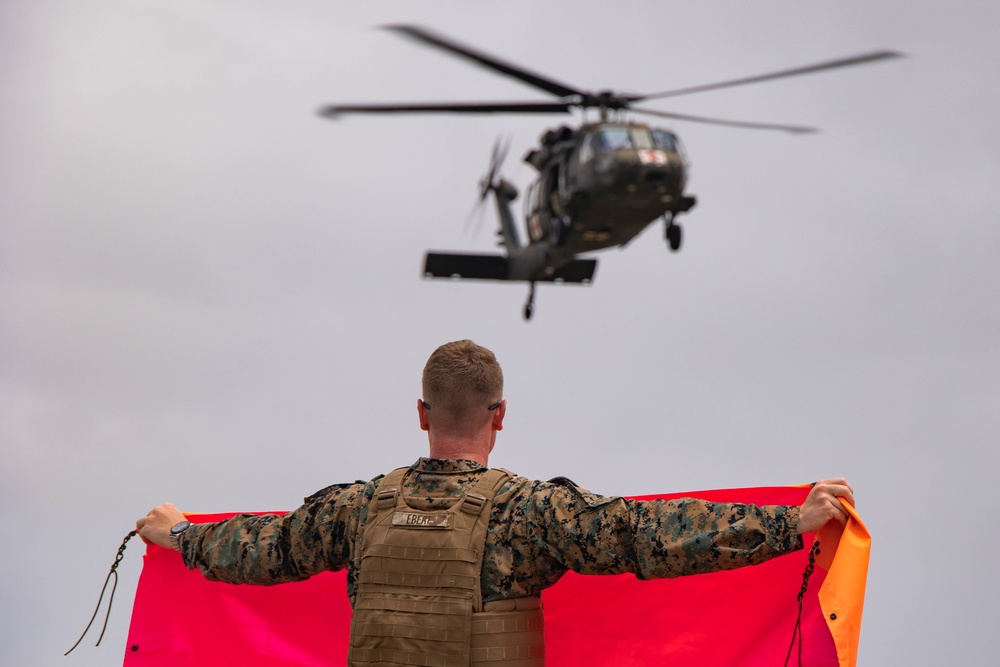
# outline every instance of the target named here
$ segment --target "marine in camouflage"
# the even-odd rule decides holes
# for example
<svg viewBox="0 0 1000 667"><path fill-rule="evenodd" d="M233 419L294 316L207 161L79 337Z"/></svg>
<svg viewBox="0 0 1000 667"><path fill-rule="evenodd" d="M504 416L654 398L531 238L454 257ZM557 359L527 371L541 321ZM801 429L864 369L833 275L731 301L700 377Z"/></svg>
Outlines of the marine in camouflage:
<svg viewBox="0 0 1000 667"><path fill-rule="evenodd" d="M762 506L709 502L693 498L642 501L596 495L561 477L543 483L514 475L498 492L493 506L485 546L480 582L484 602L537 596L569 570L584 574L634 573L640 579L682 576L754 565L803 547L796 532L800 509L795 506ZM347 569L348 592L353 606L368 508L381 476L370 481L330 486L307 498L301 508L284 515L238 515L220 523L192 525L177 541L186 566L199 569L208 579L239 584L271 585L305 579L322 571ZM402 484L405 501L415 509L431 511L447 508L475 486L487 468L473 461L420 458L411 467Z"/></svg>

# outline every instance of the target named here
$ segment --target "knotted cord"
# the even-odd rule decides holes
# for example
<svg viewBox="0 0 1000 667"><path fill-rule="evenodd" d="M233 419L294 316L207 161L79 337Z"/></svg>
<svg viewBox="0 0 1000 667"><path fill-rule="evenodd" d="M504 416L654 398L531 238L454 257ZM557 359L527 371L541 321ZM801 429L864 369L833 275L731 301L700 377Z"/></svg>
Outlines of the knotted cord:
<svg viewBox="0 0 1000 667"><path fill-rule="evenodd" d="M109 598L109 603L103 626L99 637L95 646L99 646L105 632L109 618L114 596L118 581L118 576L116 570L123 557L128 541L137 534L134 530L128 533L123 540L118 550L117 554L104 583L99 599L89 623L77 641L63 656L67 655L75 649L80 643L91 627L98 613L105 592L109 582L114 576L114 580Z"/></svg>
<svg viewBox="0 0 1000 667"><path fill-rule="evenodd" d="M802 667L802 631L801 626L803 607L803 599L807 591L809 580L815 568L816 557L820 553L819 544L818 540L813 543L808 558L808 562L803 573L803 580L802 585L797 597L798 603L798 608L797 617L788 651L785 658L784 667L788 666L791 655L796 642L796 637L798 640L798 666Z"/></svg>

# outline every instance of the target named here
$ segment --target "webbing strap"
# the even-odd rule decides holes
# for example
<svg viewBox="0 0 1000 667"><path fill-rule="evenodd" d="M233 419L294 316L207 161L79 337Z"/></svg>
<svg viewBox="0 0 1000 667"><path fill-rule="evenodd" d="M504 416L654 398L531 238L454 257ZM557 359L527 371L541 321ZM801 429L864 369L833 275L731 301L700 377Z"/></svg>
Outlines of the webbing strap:
<svg viewBox="0 0 1000 667"><path fill-rule="evenodd" d="M485 612L473 615L472 630L473 634L494 634L501 635L508 633L542 631L544 627L543 614L533 611L526 612Z"/></svg>
<svg viewBox="0 0 1000 667"><path fill-rule="evenodd" d="M521 598L495 600L484 603L483 611L488 612L499 612L522 611L536 610L542 607L541 597L523 597Z"/></svg>
<svg viewBox="0 0 1000 667"><path fill-rule="evenodd" d="M378 592L375 592L358 600L354 610L377 609L394 611L417 612L426 613L428 608L435 614L462 614L468 606L467 600L451 602L444 599L431 602L421 599L401 597ZM430 616L426 622L431 623Z"/></svg>
<svg viewBox="0 0 1000 667"><path fill-rule="evenodd" d="M544 667L545 663L544 656L544 645L533 645L529 646L511 647L489 649L472 649L472 666L477 667L495 662L502 662L505 667Z"/></svg>
<svg viewBox="0 0 1000 667"><path fill-rule="evenodd" d="M373 556L405 560L428 561L456 561L475 562L477 558L477 552L471 549L457 547L445 548L432 548L413 546L397 545L384 543L371 545L368 553Z"/></svg>
<svg viewBox="0 0 1000 667"><path fill-rule="evenodd" d="M357 635L366 635L378 637L401 637L419 640L433 639L437 641L460 643L465 642L466 630L462 627L452 627L453 623L443 626L422 622L434 617L428 615L428 619L420 619L421 622L402 623L395 619L390 622L381 623L375 622L360 622L353 625L353 633Z"/></svg>
<svg viewBox="0 0 1000 667"><path fill-rule="evenodd" d="M359 584L374 584L412 588L467 588L471 590L477 582L477 577L473 576L424 574L380 571L368 572L363 570L359 574L357 580Z"/></svg>
<svg viewBox="0 0 1000 667"><path fill-rule="evenodd" d="M411 651L387 649L374 649L354 648L351 654L351 665L357 665L368 663L383 665L401 665L421 667L468 667L467 659L463 656L451 656L433 655Z"/></svg>

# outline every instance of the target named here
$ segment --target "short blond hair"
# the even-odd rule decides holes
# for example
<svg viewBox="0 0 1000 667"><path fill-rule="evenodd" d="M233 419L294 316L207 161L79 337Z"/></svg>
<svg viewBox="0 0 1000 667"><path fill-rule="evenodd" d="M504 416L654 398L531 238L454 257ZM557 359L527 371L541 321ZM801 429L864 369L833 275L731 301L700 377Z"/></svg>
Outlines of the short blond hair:
<svg viewBox="0 0 1000 667"><path fill-rule="evenodd" d="M501 399L503 391L503 377L502 370L492 351L469 340L460 340L440 345L430 356L423 370L422 379L423 400L436 411L447 411L455 419L460 421L477 413L482 410L485 416L487 406Z"/></svg>

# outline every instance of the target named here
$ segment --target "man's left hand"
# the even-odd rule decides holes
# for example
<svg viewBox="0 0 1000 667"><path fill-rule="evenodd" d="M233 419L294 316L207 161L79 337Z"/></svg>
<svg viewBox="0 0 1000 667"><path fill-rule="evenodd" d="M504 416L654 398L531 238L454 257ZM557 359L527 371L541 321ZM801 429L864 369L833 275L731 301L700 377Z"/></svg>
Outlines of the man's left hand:
<svg viewBox="0 0 1000 667"><path fill-rule="evenodd" d="M854 507L853 487L843 478L832 478L815 483L801 506L797 534L814 533L830 520L836 520L842 525L846 524L848 515L839 499L842 498Z"/></svg>

